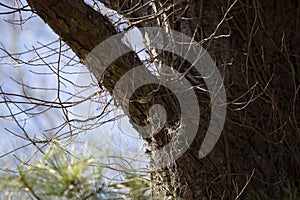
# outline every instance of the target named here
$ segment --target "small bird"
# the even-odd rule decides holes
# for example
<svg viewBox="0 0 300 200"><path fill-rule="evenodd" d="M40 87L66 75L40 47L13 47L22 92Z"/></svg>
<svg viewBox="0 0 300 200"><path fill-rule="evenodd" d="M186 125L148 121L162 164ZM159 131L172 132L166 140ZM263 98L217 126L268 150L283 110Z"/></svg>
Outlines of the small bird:
<svg viewBox="0 0 300 200"><path fill-rule="evenodd" d="M141 97L138 99L131 100L130 102L137 102L141 104L145 104L151 101L153 98L152 94L149 95L145 97Z"/></svg>

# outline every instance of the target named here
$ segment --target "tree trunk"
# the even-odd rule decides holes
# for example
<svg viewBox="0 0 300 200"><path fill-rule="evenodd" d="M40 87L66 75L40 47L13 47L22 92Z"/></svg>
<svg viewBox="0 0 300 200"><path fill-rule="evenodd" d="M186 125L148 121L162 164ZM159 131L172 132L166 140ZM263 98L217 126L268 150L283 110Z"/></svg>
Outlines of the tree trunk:
<svg viewBox="0 0 300 200"><path fill-rule="evenodd" d="M153 183L152 192L154 198L168 197L172 198L179 197L186 199L233 199L239 197L243 199L260 199L265 195L272 199L281 199L289 186L300 188L300 123L299 93L300 71L300 2L290 0L284 1L240 0L232 1L216 0L206 1L202 0L154 1L131 1L103 0L104 5L115 10L126 17L131 23L138 27L151 26L159 26L165 29L171 28L192 37L208 50L222 73L227 93L228 113L222 136L213 150L203 160L197 156L208 126L210 117L209 95L201 89L195 89L201 109L198 134L190 147L172 166L166 167L152 174ZM27 0L29 4L37 13L72 49L80 59L84 60L88 53L102 41L117 33L116 28L106 17L95 11L80 0ZM175 107L168 106L168 102L175 100L173 95L164 95L166 89L161 89L155 92L155 101L167 107L168 115L167 126L154 137L146 139L155 151L171 141L166 135L172 126L175 131L179 121L180 110L175 102ZM118 59L110 66L101 81L96 69L90 69L99 79L99 84L112 92L117 80L124 74L135 66L143 64L132 51ZM161 62L183 72L191 66L178 56L162 51L157 51ZM144 124L150 104L143 104L131 100L130 111L132 122L139 124ZM192 85L203 85L203 80L193 69L186 76ZM153 90L152 86L148 86L135 93L136 97L147 94ZM158 79L144 68L144 78Z"/></svg>

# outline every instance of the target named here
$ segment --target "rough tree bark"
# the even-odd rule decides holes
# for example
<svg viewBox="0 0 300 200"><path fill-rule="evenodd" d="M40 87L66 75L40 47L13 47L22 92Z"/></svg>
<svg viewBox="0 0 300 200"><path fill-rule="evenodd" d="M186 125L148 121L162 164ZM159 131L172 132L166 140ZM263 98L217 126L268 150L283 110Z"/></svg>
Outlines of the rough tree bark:
<svg viewBox="0 0 300 200"><path fill-rule="evenodd" d="M273 199L281 199L289 185L300 188L300 150L299 109L300 55L300 2L292 0L265 1L259 0L237 0L233 1L217 0L206 1L190 0L151 1L141 0L124 1L114 0L103 0L104 5L115 10L127 18L136 27L157 26L174 29L194 38L206 48L215 60L223 76L228 98L228 114L221 138L211 153L204 159L198 159L198 152L209 121L209 97L204 91L195 89L201 108L201 121L197 137L187 152L180 157L174 165L161 170L153 175L153 197L160 195L171 198L180 197L186 199L233 199L239 197L243 199L260 199L264 194ZM80 0L26 0L37 13L72 49L80 59L84 60L88 53L102 41L117 33L116 27L104 16L94 10ZM133 51L114 62L99 83L110 91L122 75L135 66L142 64ZM160 90L156 92L155 101L164 105L171 114L168 120L168 127L175 126L178 121L179 108L166 105L175 96L161 95L166 91ZM190 66L180 58L167 52L158 52L160 61L182 71ZM138 124L143 124L150 105L135 102L130 105L131 111L131 119ZM146 139L155 148L159 148L167 143L170 138L166 138L167 129L163 129L154 139ZM203 80L192 69L186 78L194 85L202 84ZM152 85L142 89L134 98L148 93L153 90ZM145 68L145 78L156 78ZM93 73L97 76L97 71L91 69Z"/></svg>

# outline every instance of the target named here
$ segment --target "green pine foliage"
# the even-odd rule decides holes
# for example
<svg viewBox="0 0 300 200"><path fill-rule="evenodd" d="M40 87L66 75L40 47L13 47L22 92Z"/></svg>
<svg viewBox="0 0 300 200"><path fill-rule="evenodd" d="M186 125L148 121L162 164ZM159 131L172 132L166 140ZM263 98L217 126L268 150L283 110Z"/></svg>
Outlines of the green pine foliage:
<svg viewBox="0 0 300 200"><path fill-rule="evenodd" d="M23 164L18 167L17 173L10 174L0 178L2 179L0 186L0 198L9 200L22 199L52 200L55 199L86 200L109 199L150 199L148 194L149 188L148 182L143 176L130 173L121 172L125 174L125 180L117 182L113 182L108 185L104 183L103 169L108 166L102 164L96 159L91 156L78 158L67 151L60 145L56 143L50 146L48 150L38 159L32 164Z"/></svg>

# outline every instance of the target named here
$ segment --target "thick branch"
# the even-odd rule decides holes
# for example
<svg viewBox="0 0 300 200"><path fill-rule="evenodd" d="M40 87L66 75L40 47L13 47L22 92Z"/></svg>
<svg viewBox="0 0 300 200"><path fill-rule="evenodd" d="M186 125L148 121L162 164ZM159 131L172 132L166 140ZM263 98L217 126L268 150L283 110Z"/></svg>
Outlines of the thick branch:
<svg viewBox="0 0 300 200"><path fill-rule="evenodd" d="M28 0L29 4L46 23L67 43L80 59L84 60L90 51L107 38L116 34L115 26L104 16L97 12L80 0L66 0L62 1L54 0ZM142 64L134 52L131 52L124 55L111 64L109 68L105 72L103 77L98 67L106 67L104 66L95 66L97 67L88 66L90 71L96 76L100 84L110 91L111 95L118 80L127 72L131 69ZM133 100L129 107L130 107L131 118L136 124L145 125L149 108L153 102L151 103L141 103ZM177 119L178 108L174 107L168 105L172 98L171 96L162 95L166 92L163 88L156 91L156 95L155 102L166 106L173 119L168 121L175 124L174 115ZM148 86L135 92L135 97L131 98L138 98L142 96L146 96L153 91L157 89L157 86ZM144 67L144 74L139 74L139 78L143 80L150 79L158 79L153 75ZM124 85L124 95L126 92L126 85ZM158 134L158 137L165 134ZM128 84L131 84L130 80Z"/></svg>
<svg viewBox="0 0 300 200"><path fill-rule="evenodd" d="M33 8L42 19L68 44L80 59L84 59L87 54L102 41L115 34L116 34L115 28L109 20L104 16L97 12L96 12L82 1L78 0L52 0L48 1L42 0L28 0L29 5Z"/></svg>

